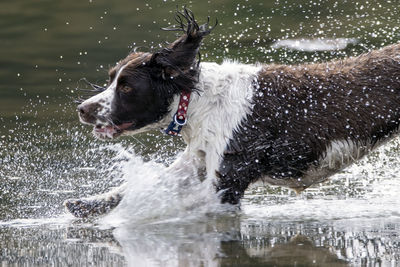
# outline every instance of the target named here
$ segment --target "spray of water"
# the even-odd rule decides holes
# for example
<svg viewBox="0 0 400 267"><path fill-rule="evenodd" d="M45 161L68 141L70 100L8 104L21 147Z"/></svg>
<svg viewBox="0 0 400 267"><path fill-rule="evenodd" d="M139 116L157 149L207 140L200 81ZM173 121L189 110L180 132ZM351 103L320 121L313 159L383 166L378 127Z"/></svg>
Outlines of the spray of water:
<svg viewBox="0 0 400 267"><path fill-rule="evenodd" d="M124 197L119 206L107 216L100 221L105 225L116 226L127 223L132 224L138 224L151 223L163 221L176 221L193 219L206 214L226 210L228 206L219 204L218 197L215 191L212 181L207 180L201 181L198 177L170 174L165 165L152 161L144 162L141 157L134 154L126 152L125 154L128 160L123 162L121 170L121 175L128 185Z"/></svg>

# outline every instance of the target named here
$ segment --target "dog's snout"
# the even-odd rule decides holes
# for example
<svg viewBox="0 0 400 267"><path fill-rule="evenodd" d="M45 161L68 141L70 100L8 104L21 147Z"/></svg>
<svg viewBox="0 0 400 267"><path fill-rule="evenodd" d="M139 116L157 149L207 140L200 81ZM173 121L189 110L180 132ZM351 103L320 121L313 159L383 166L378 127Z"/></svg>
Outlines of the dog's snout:
<svg viewBox="0 0 400 267"><path fill-rule="evenodd" d="M92 123L96 120L96 116L99 109L100 109L100 105L98 103L92 102L94 103L83 103L77 106L79 107L77 107L79 114L80 118L85 122Z"/></svg>

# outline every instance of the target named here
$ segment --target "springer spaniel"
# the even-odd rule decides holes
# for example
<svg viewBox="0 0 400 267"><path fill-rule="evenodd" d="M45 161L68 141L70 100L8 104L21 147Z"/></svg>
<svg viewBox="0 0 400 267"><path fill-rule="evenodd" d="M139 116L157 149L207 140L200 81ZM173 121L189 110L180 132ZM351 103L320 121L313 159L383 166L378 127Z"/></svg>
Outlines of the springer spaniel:
<svg viewBox="0 0 400 267"><path fill-rule="evenodd" d="M170 135L181 134L187 146L184 152L166 171L173 173L179 173L212 180L222 203L238 204L249 184L261 179L273 185L286 186L299 192L314 184L322 182L395 135L398 131L400 119L400 45L396 44L355 57L323 63L315 63L296 65L248 65L229 60L221 64L204 62L200 64L196 58L201 42L219 22L210 28L209 23L199 26L195 20L192 12L186 8L181 12L177 12L176 19L179 27L166 29L184 31L182 36L167 47L155 53L133 52L111 69L109 84L105 90L78 105L80 122L94 126L94 135L102 139L163 128ZM115 207L123 197L124 186L114 192L100 197L66 201L66 208L77 217L102 214Z"/></svg>

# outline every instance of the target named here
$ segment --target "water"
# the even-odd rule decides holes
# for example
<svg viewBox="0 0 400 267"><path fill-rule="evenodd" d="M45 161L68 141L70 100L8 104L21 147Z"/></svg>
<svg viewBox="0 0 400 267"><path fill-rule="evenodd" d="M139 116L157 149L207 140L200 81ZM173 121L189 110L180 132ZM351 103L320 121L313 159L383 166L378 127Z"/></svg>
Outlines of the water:
<svg viewBox="0 0 400 267"><path fill-rule="evenodd" d="M108 142L93 139L89 128L78 123L74 101L82 95L75 88L84 86L80 81L83 77L100 84L105 83L107 69L127 54L132 47L141 46L143 50L154 50L166 41L173 41L174 35L159 30L173 20L173 12L180 1L143 1L139 3L123 0L112 3L104 0L70 2L72 1L25 0L0 3L0 48L3 52L0 62L0 258L2 265L42 266L46 265L141 266L261 266L275 265L318 266L368 265L397 266L400 261L400 223L398 169L399 141L390 142L365 159L333 177L330 182L308 190L298 197L289 190L258 184L249 189L239 211L217 203L207 184L179 177L157 178L183 148L182 142L155 132ZM203 60L221 62L224 58L237 59L247 64L259 61L288 63L320 61L354 55L397 42L400 38L398 5L396 1L380 3L343 1L232 1L212 0L205 3L188 4L199 20L209 15L222 23L205 42L202 50ZM79 220L64 211L62 204L66 198L87 196L107 191L123 181L130 183L129 195L115 211L99 219Z"/></svg>

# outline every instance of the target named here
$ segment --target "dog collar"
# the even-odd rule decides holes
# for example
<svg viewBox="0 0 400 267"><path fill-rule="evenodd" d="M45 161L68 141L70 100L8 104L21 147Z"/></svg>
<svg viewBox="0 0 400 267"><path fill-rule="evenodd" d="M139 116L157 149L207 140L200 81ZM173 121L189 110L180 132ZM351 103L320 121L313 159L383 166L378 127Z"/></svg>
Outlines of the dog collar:
<svg viewBox="0 0 400 267"><path fill-rule="evenodd" d="M182 128L186 123L187 121L187 110L189 103L191 93L189 92L181 92L179 103L177 111L174 115L172 120L167 128L164 132L168 135L173 136L177 136L179 135Z"/></svg>

